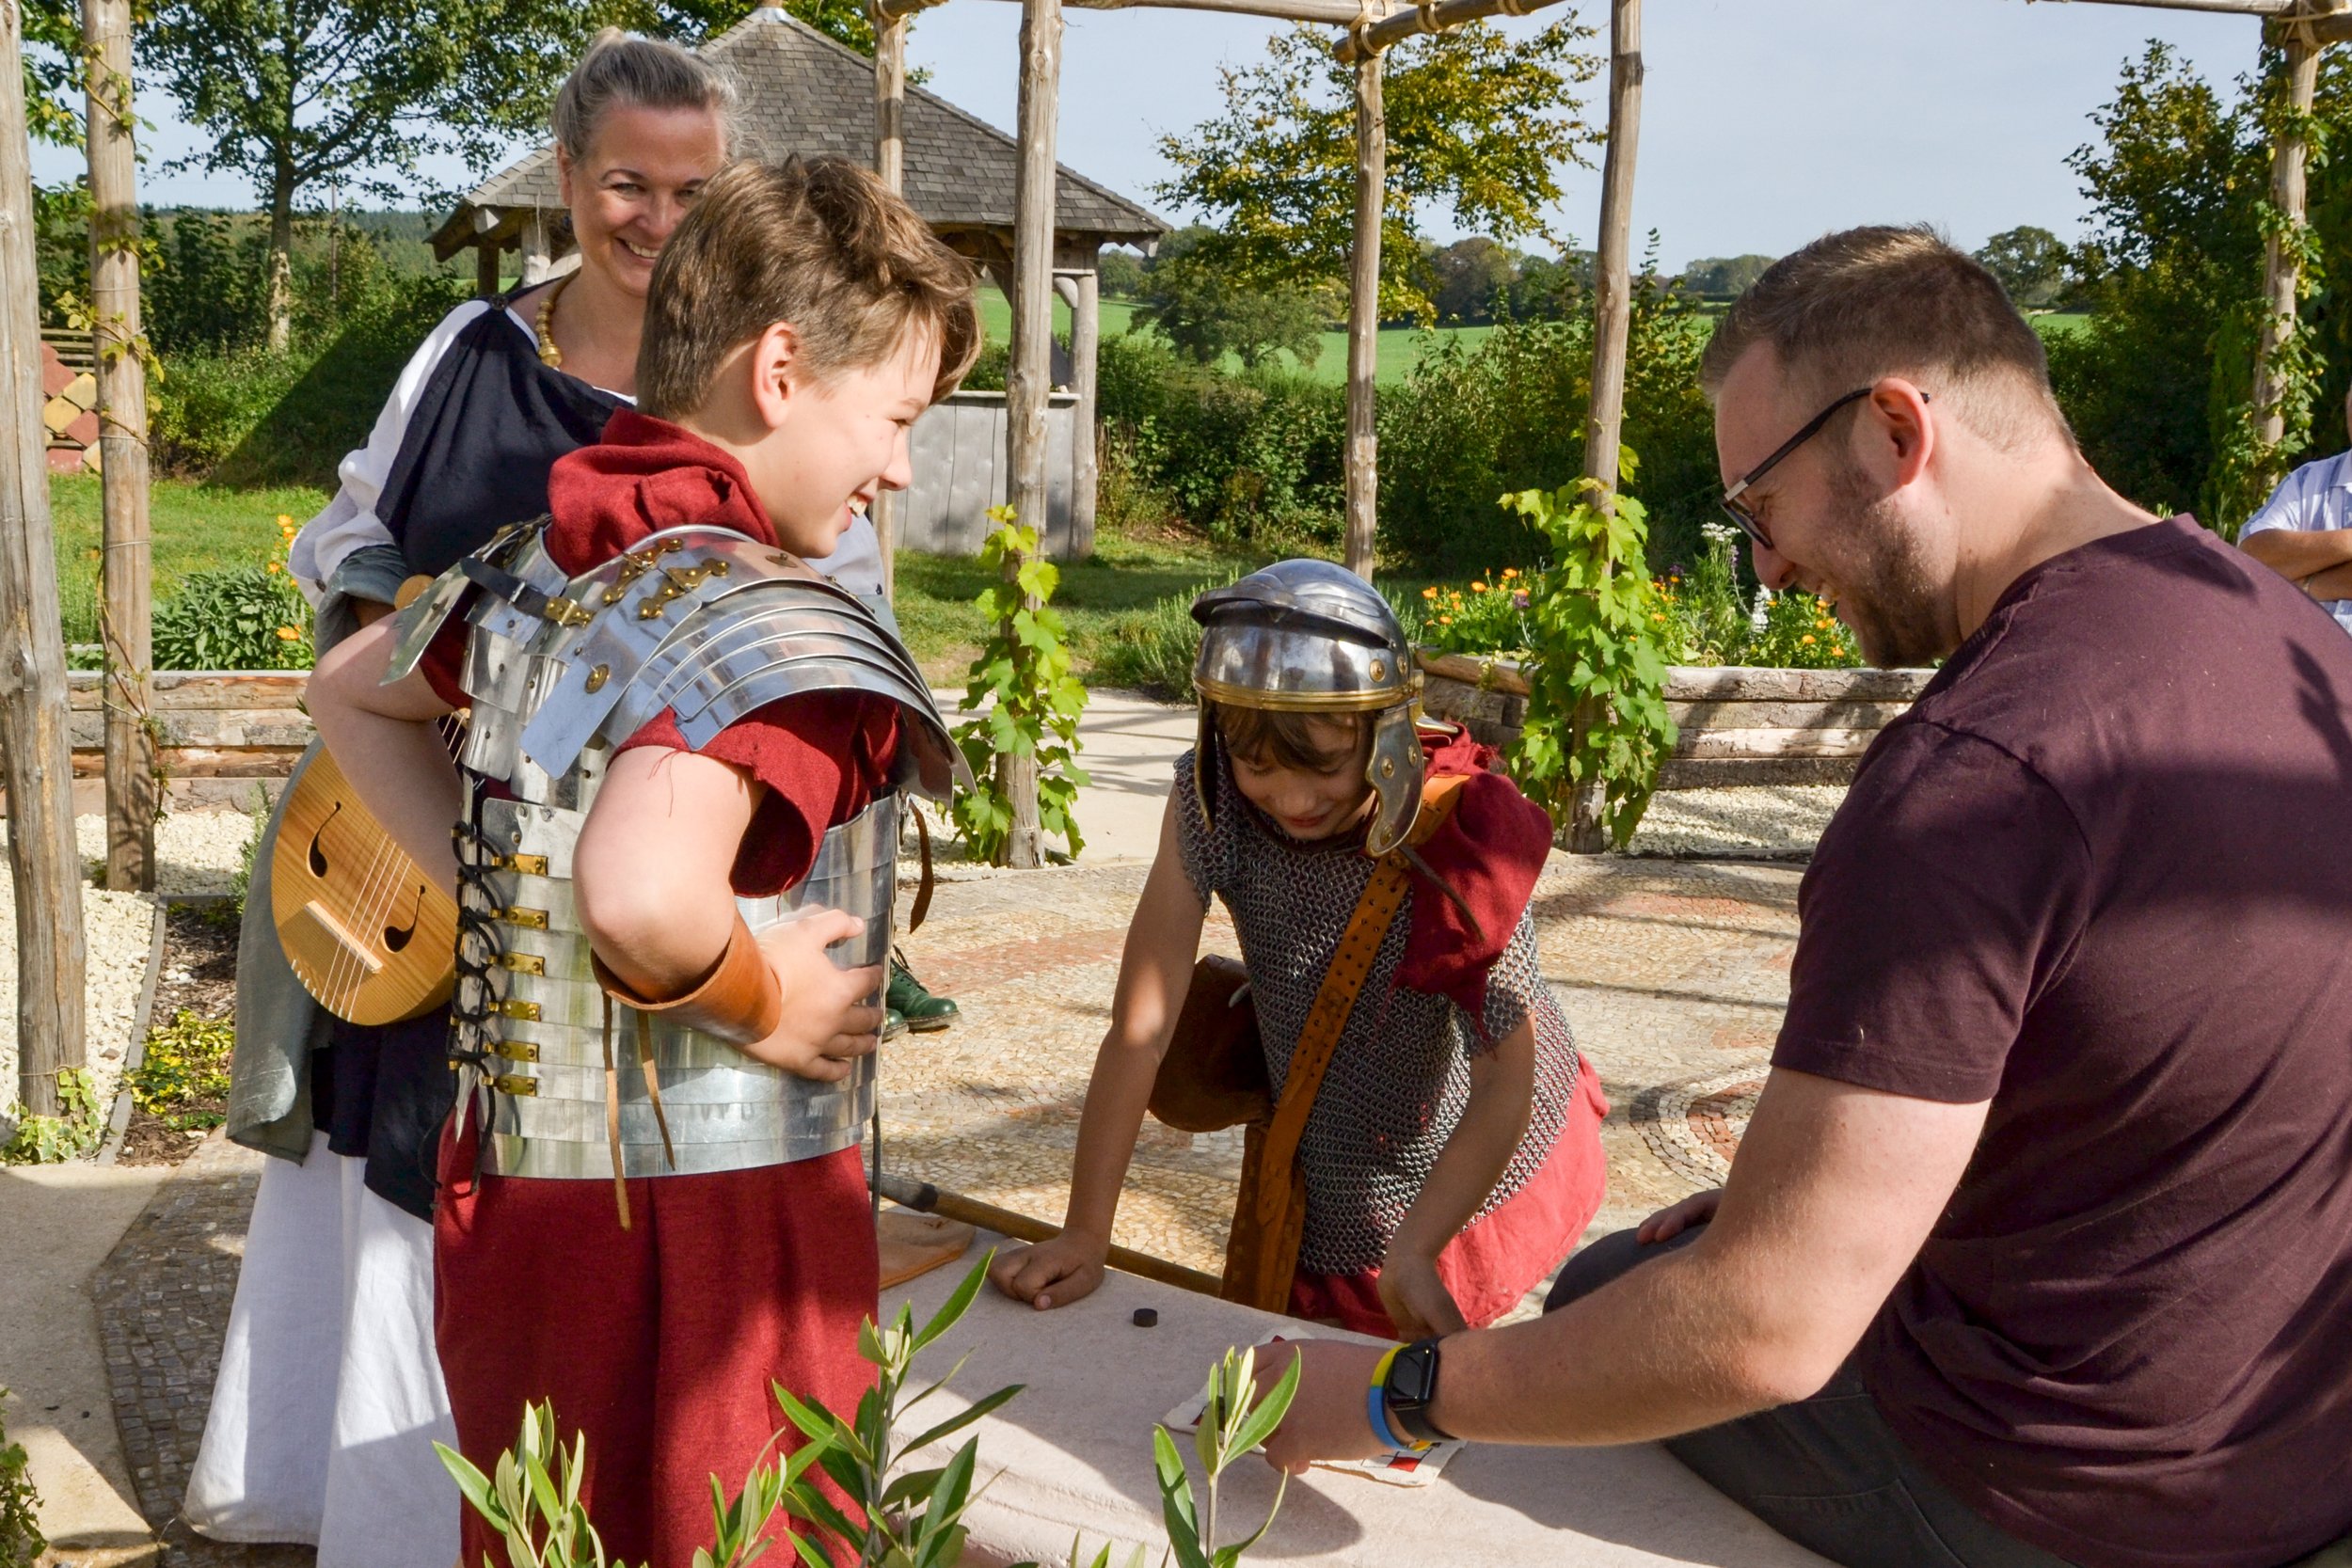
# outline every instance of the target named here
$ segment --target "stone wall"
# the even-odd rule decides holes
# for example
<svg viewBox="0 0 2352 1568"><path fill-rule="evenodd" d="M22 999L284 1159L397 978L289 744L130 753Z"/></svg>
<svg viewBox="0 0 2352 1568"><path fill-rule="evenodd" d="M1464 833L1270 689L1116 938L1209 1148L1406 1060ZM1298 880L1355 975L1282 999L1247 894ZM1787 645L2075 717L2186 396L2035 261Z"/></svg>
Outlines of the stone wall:
<svg viewBox="0 0 2352 1568"><path fill-rule="evenodd" d="M1665 691L1669 712L1680 731L1673 755L1661 770L1661 789L1680 789L1772 784L1844 784L1880 729L1909 706L1934 673L1927 670L1811 670L1734 667L1673 667ZM1425 653L1420 657L1426 682L1423 704L1430 716L1465 723L1481 741L1500 746L1516 737L1524 721L1530 688L1512 661Z"/></svg>
<svg viewBox="0 0 2352 1568"><path fill-rule="evenodd" d="M160 727L161 765L168 782L168 804L174 810L249 806L257 785L272 799L315 733L302 704L309 675L298 672L158 672L153 677L153 715ZM72 672L69 676L75 809L80 815L103 811L102 675L94 672Z"/></svg>

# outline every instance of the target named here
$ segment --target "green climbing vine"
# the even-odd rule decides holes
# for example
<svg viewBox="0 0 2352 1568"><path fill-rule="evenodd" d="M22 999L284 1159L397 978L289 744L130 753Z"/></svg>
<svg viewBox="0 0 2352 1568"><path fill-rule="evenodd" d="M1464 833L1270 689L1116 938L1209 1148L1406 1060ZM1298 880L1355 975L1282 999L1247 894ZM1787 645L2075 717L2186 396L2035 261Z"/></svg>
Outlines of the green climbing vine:
<svg viewBox="0 0 2352 1568"><path fill-rule="evenodd" d="M958 794L952 808L958 829L976 858L1004 864L1014 824L1014 803L999 759L1034 755L1039 824L1042 833L1061 836L1073 859L1084 845L1074 815L1076 793L1089 778L1076 764L1078 720L1087 701L1086 688L1073 675L1064 620L1048 603L1058 583L1058 568L1038 555L1038 531L1019 524L1010 506L988 510L994 528L981 546L980 563L998 578L976 599L993 631L972 664L961 710L975 715L954 733L977 783Z"/></svg>
<svg viewBox="0 0 2352 1568"><path fill-rule="evenodd" d="M8 1441L4 1408L10 1390L0 1386L0 1568L31 1568L46 1552L48 1544L38 1525L39 1496L30 1476L28 1456L22 1445Z"/></svg>
<svg viewBox="0 0 2352 1568"><path fill-rule="evenodd" d="M1584 479L1553 491L1527 490L1502 499L1549 540L1550 562L1529 593L1530 644L1521 666L1531 689L1526 723L1508 758L1514 778L1563 828L1571 822L1579 791L1597 783L1602 791L1600 824L1620 849L1631 840L1677 735L1662 697L1668 659L1660 641L1657 591L1645 566L1646 513L1639 501L1620 493L1611 500L1597 481ZM1636 462L1630 450L1621 456L1620 470L1629 481Z"/></svg>
<svg viewBox="0 0 2352 1568"><path fill-rule="evenodd" d="M85 1069L63 1067L57 1070L56 1080L61 1115L55 1116L24 1114L24 1106L16 1107L22 1117L10 1140L0 1148L0 1164L42 1164L61 1163L91 1152L103 1142L103 1129L92 1080Z"/></svg>
<svg viewBox="0 0 2352 1568"><path fill-rule="evenodd" d="M2268 372L2257 362L2245 384L2245 396L2227 402L2218 414L2214 462L2200 504L2207 522L2232 540L2240 526L2265 500L2310 441L2316 393L2325 368L2303 308L2326 281L2319 234L2311 222L2291 220L2266 192L2253 204L2256 221L2266 245L2275 244L2296 277L2294 315L2278 319L2279 341L2268 359ZM2288 137L2300 137L2305 148L2307 175L2326 166L2329 151L2327 122L2315 111L2296 109L2287 90L2283 54L2272 50L2261 95L2260 124L2273 148ZM2235 308L2221 341L2258 345L2271 311L2266 277L2252 296ZM2261 426L2271 413L2282 421L2278 440L2265 440ZM2276 402L2264 398L2265 378Z"/></svg>

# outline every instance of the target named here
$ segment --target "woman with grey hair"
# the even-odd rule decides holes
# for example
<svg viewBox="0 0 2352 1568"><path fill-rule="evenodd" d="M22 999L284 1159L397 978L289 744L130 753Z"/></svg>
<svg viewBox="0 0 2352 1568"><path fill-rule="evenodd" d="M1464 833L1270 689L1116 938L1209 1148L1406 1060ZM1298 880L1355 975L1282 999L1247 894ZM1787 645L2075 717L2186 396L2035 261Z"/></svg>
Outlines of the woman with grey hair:
<svg viewBox="0 0 2352 1568"><path fill-rule="evenodd" d="M216 1540L316 1544L320 1568L445 1568L457 1555L459 1499L429 1440L455 1441L433 1338L434 1148L453 1098L446 1011L376 1029L325 1017L287 971L270 918L267 839L257 858L242 945L230 1136L278 1157L265 1164L205 1435L183 1506L192 1526ZM655 261L700 188L728 159L734 88L693 52L607 29L579 62L554 101L555 164L577 264L555 278L460 306L437 325L402 372L366 444L343 459L337 496L295 538L289 569L316 607L320 650L390 610L404 583L470 554L501 528L547 511L548 469L559 457L596 440L611 414L632 400L644 303Z"/></svg>

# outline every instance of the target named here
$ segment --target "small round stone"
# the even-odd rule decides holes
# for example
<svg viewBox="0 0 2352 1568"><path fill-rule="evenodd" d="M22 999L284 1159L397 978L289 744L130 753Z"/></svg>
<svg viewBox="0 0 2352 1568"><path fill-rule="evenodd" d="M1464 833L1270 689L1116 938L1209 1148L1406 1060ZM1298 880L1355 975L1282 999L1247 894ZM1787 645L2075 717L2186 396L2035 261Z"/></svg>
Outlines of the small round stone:
<svg viewBox="0 0 2352 1568"><path fill-rule="evenodd" d="M1149 1328L1156 1326L1158 1320L1158 1314L1155 1308L1146 1307L1135 1309L1132 1319L1133 1323L1139 1327Z"/></svg>

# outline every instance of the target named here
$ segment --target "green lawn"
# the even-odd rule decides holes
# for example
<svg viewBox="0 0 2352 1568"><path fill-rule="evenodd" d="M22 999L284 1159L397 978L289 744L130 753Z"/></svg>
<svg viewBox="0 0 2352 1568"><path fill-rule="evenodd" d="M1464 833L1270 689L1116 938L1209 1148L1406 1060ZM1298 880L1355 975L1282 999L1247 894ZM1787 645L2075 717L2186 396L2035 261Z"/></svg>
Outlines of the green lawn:
<svg viewBox="0 0 2352 1568"><path fill-rule="evenodd" d="M206 567L260 563L271 557L278 543L278 516L290 515L298 525L326 504L326 493L305 487L238 491L171 480L157 480L151 486L150 515L154 588L158 600L168 599L183 577ZM101 482L95 475L53 476L50 488L63 621L69 643L98 641L96 607L102 535Z"/></svg>
<svg viewBox="0 0 2352 1568"><path fill-rule="evenodd" d="M278 515L304 522L330 499L306 487L236 492L181 481L158 480L150 487L155 595L167 603L183 577L207 567L257 563L269 559L278 546ZM1066 564L1055 603L1066 615L1082 675L1090 672L1094 655L1124 617L1171 594L1187 594L1258 563L1182 535L1149 542L1104 534L1092 560ZM898 558L898 612L910 647L932 678L954 684L976 653L986 629L975 600L988 582L977 560L900 552ZM96 602L101 534L100 486L94 475L52 478L51 493L64 623L68 642L97 641Z"/></svg>
<svg viewBox="0 0 2352 1568"><path fill-rule="evenodd" d="M2071 336L2086 329L2091 318L2089 312L2077 311L2058 311L2032 315L2029 319L2044 339Z"/></svg>
<svg viewBox="0 0 2352 1568"><path fill-rule="evenodd" d="M1378 335L1377 382L1381 385L1401 384L1417 362L1441 338L1461 337L1473 346L1493 330L1482 325L1422 330L1406 327L1385 327ZM1310 371L1318 379L1336 386L1344 380L1347 356L1346 336L1342 330L1320 333L1321 348ZM987 342L1001 342L1010 336L1009 302L993 286L985 286L978 294L983 327ZM1104 300L1101 307L1102 329L1106 337L1130 330L1136 307L1134 301ZM1056 304L1056 331L1066 335L1070 325L1069 308L1057 298ZM1224 369L1239 370L1238 361L1229 356Z"/></svg>

